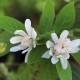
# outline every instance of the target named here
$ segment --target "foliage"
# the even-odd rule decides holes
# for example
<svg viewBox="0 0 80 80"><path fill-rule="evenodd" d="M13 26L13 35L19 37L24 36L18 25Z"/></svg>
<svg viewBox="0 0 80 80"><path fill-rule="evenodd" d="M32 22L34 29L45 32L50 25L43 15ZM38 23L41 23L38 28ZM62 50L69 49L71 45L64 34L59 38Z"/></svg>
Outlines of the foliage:
<svg viewBox="0 0 80 80"><path fill-rule="evenodd" d="M61 65L59 61L56 65L57 71L59 76L61 80L72 80L72 75L71 68L69 63L68 61L68 66L66 70L63 70L62 66Z"/></svg>
<svg viewBox="0 0 80 80"><path fill-rule="evenodd" d="M79 77L80 72L80 68L76 65L72 63L71 64L72 71L73 79L73 80L77 80L75 79L80 80L80 75Z"/></svg>
<svg viewBox="0 0 80 80"><path fill-rule="evenodd" d="M47 60L43 63L42 64L40 67L39 74L38 75L38 79L36 80L57 80L58 77L55 65L54 65L49 61L51 60ZM54 74L54 75L53 76L53 74Z"/></svg>
<svg viewBox="0 0 80 80"><path fill-rule="evenodd" d="M2 16L4 17L0 17L0 28L2 28L8 32L12 34L17 30L25 30L24 27L23 23L22 23L19 21L13 18L8 17L6 16Z"/></svg>
<svg viewBox="0 0 80 80"><path fill-rule="evenodd" d="M2 31L0 35L0 45L1 43L0 48L0 53L1 51L0 56L3 56L9 53L10 52L10 48L14 45L10 44L10 39L13 35L6 32L7 31Z"/></svg>
<svg viewBox="0 0 80 80"><path fill-rule="evenodd" d="M21 80L27 80L25 79L29 80L32 80L34 74L35 68L34 70L33 66L28 65L24 65L24 64L20 66L18 70L18 74L17 72L18 75L18 79ZM21 71L22 71L22 72L21 73Z"/></svg>
<svg viewBox="0 0 80 80"><path fill-rule="evenodd" d="M36 48L32 49L32 50L29 55L28 58L28 63L24 65L25 64L20 65L18 69L17 73L11 71L9 74L7 70L7 74L11 77L11 80L18 80L16 79L23 80L54 80L52 79L57 80L59 75L60 80L72 80L72 73L71 68L69 62L68 63L68 68L65 70L63 70L61 65L59 61L56 65L52 64L50 60L42 59L41 57L47 50L46 46L45 44L47 40L52 39L49 37L51 33L56 32L59 36L60 34L63 30L71 30L73 26L75 19L75 15L74 2L72 2L63 7L61 11L60 11L56 17L55 16L55 11L52 3L51 0L47 0L45 4L44 8L42 12L38 29L35 30L38 32L37 38L36 41L37 39L37 44ZM15 34L13 33L17 30L24 30L25 32L25 28L23 23L13 18L5 16L1 17L0 18L0 28L4 31L1 31L0 38L0 57L5 55L10 52L10 50L9 52L10 48L14 45L10 44L10 38ZM76 59L79 64L80 62L80 58L79 54L80 52L79 52L76 54L71 55ZM13 62L13 55L12 58L8 58L10 59L6 62ZM26 6L26 2L22 5L25 6ZM20 1L20 5L22 2L23 1ZM34 74L37 72L37 75ZM76 68L74 67L72 66L72 68ZM79 25L78 26L79 28ZM13 77L14 76L16 77Z"/></svg>
<svg viewBox="0 0 80 80"><path fill-rule="evenodd" d="M47 49L45 46L38 46L31 51L29 56L28 57L28 64L31 64L39 62L43 60L41 57L42 55ZM37 50L37 51L36 52L36 50Z"/></svg>
<svg viewBox="0 0 80 80"><path fill-rule="evenodd" d="M55 15L53 6L51 2L51 0L47 0L46 4L43 10L42 15L40 19L40 24L39 29L41 33L44 33L50 31L52 26Z"/></svg>
<svg viewBox="0 0 80 80"><path fill-rule="evenodd" d="M64 30L70 30L71 29L73 24L74 24L75 18L75 14L74 5L73 7L74 3L72 2L70 3L63 8L57 16L57 17L54 24L54 28L56 32L56 33L60 34L60 32L62 32Z"/></svg>

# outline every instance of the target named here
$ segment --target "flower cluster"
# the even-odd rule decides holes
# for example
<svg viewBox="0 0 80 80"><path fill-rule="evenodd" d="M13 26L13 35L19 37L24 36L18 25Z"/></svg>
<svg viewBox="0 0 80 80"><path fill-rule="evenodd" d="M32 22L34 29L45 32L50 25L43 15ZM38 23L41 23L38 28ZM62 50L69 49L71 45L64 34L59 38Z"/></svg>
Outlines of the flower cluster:
<svg viewBox="0 0 80 80"><path fill-rule="evenodd" d="M46 51L42 56L42 58L50 58L50 56L52 56L51 61L53 64L56 64L59 60L60 59L63 69L66 69L67 67L67 59L69 59L70 55L70 53L75 53L79 51L80 50L78 46L80 45L80 39L78 39L70 41L69 37L68 39L67 37L69 33L67 30L64 30L61 34L59 40L58 38L56 34L57 33L52 33L51 35L52 39L54 42L53 44L51 41L47 41L46 44L47 48L51 50Z"/></svg>
<svg viewBox="0 0 80 80"><path fill-rule="evenodd" d="M25 64L27 62L28 56L30 52L32 49L33 46L35 49L36 45L36 40L35 40L37 35L36 30L35 32L34 28L31 27L31 21L28 19L26 19L25 24L25 28L27 32L26 34L23 30L17 30L13 33L16 34L20 35L21 36L16 36L11 38L10 41L12 44L21 43L20 45L13 47L9 50L12 52L15 52L20 50L24 50L22 52L23 55L26 51L27 53L25 57Z"/></svg>
<svg viewBox="0 0 80 80"><path fill-rule="evenodd" d="M66 30L64 30L61 34L59 39L58 36L55 34L57 33L52 33L51 35L52 39L54 42L53 44L51 41L47 41L46 44L46 45L49 50L48 50L44 53L42 53L44 54L40 57L50 59L48 58L52 57L51 60L52 63L55 64L60 60L58 59L60 59L63 69L66 69L67 67L67 59L71 58L70 57L70 53L75 53L79 51L80 49L79 50L80 43L80 39L72 40L72 41L67 37L69 34L70 33ZM25 23L25 27L27 32L26 34L23 30L17 30L13 33L16 34L20 35L18 36L12 37L10 40L10 41L12 44L21 43L20 45L13 47L9 50L12 52L15 52L20 50L24 50L22 52L23 55L26 51L27 53L25 57L25 62L27 62L28 58L28 56L31 50L36 47L36 38L37 34L35 30L33 30L35 29L31 27L31 21L28 19L26 19Z"/></svg>

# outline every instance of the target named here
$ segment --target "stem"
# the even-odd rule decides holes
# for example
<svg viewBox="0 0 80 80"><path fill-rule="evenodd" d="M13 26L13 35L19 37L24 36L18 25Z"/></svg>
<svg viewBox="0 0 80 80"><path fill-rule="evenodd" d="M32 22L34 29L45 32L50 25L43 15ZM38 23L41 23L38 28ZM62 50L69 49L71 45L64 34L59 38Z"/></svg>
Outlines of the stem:
<svg viewBox="0 0 80 80"><path fill-rule="evenodd" d="M17 66L25 63L0 63L1 64L3 64L9 66Z"/></svg>

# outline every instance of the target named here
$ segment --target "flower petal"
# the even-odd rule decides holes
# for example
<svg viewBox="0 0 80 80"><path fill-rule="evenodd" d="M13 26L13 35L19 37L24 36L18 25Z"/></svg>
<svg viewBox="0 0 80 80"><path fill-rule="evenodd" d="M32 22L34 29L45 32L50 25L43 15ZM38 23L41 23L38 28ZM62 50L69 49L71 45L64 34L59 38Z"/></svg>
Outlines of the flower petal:
<svg viewBox="0 0 80 80"><path fill-rule="evenodd" d="M60 59L62 67L64 68L62 69L67 69L67 59L66 59L63 57L60 58Z"/></svg>
<svg viewBox="0 0 80 80"><path fill-rule="evenodd" d="M19 36L14 36L16 37L12 37L10 40L11 43L14 44L21 42L23 37Z"/></svg>
<svg viewBox="0 0 80 80"><path fill-rule="evenodd" d="M47 48L53 48L54 45L51 41L47 41L46 44Z"/></svg>
<svg viewBox="0 0 80 80"><path fill-rule="evenodd" d="M55 55L51 58L51 62L54 64L56 64L59 60Z"/></svg>
<svg viewBox="0 0 80 80"><path fill-rule="evenodd" d="M28 48L24 50L23 49L22 54L24 54L24 53L29 51L29 48Z"/></svg>
<svg viewBox="0 0 80 80"><path fill-rule="evenodd" d="M67 49L67 53L77 53L80 49L80 48L76 47L70 47Z"/></svg>
<svg viewBox="0 0 80 80"><path fill-rule="evenodd" d="M56 33L52 33L51 36L55 44L59 43L58 42L58 35L57 37Z"/></svg>
<svg viewBox="0 0 80 80"><path fill-rule="evenodd" d="M22 30L17 30L13 33L16 34L18 34L24 36L28 35Z"/></svg>
<svg viewBox="0 0 80 80"><path fill-rule="evenodd" d="M70 45L72 47L76 47L80 46L80 39L77 39L72 41L71 40Z"/></svg>
<svg viewBox="0 0 80 80"><path fill-rule="evenodd" d="M10 50L12 52L17 52L17 51L25 49L26 47L21 45L20 43L20 45L12 47Z"/></svg>
<svg viewBox="0 0 80 80"><path fill-rule="evenodd" d="M49 51L49 50L45 52L41 57L44 58L48 58L46 59L50 58Z"/></svg>
<svg viewBox="0 0 80 80"><path fill-rule="evenodd" d="M59 41L62 42L66 39L69 33L67 30L65 30L61 33Z"/></svg>
<svg viewBox="0 0 80 80"><path fill-rule="evenodd" d="M53 48L50 48L49 54L52 56L53 56Z"/></svg>
<svg viewBox="0 0 80 80"><path fill-rule="evenodd" d="M27 63L28 59L29 52L28 52L25 57L25 63Z"/></svg>
<svg viewBox="0 0 80 80"><path fill-rule="evenodd" d="M35 30L34 29L33 27L32 29L32 36L33 40L36 39L37 34Z"/></svg>
<svg viewBox="0 0 80 80"><path fill-rule="evenodd" d="M31 22L29 19L26 19L25 23L25 27L28 34L29 35L31 35L32 31Z"/></svg>
<svg viewBox="0 0 80 80"><path fill-rule="evenodd" d="M64 59L69 59L70 55L67 53L63 54L62 53L62 57L66 58Z"/></svg>
<svg viewBox="0 0 80 80"><path fill-rule="evenodd" d="M25 62L26 64L28 60L28 56L30 52L32 49L32 47L29 47L29 49L25 57Z"/></svg>
<svg viewBox="0 0 80 80"><path fill-rule="evenodd" d="M33 45L34 49L36 46L36 42L37 41L33 40Z"/></svg>

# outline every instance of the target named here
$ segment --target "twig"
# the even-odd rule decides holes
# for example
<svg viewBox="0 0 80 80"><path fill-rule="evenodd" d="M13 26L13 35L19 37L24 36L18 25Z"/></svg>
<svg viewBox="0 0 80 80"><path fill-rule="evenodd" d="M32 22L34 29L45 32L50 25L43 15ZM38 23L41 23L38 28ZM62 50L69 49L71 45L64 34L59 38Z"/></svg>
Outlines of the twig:
<svg viewBox="0 0 80 80"><path fill-rule="evenodd" d="M1 64L3 64L9 66L17 66L22 64L26 64L24 63L0 63Z"/></svg>

